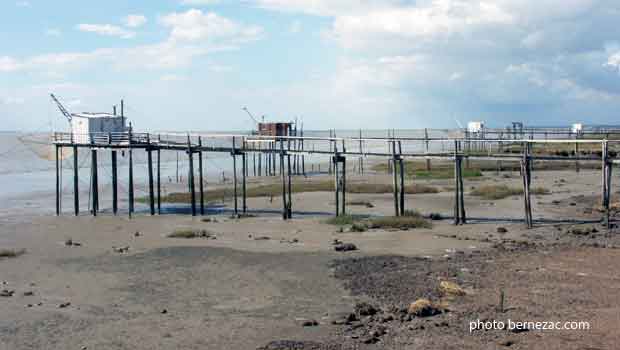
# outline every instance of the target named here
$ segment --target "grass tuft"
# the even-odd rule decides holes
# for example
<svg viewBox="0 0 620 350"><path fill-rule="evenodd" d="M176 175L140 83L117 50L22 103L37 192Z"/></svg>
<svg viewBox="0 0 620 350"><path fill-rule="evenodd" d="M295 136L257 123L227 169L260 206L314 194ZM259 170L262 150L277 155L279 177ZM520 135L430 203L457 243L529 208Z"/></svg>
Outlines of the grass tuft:
<svg viewBox="0 0 620 350"><path fill-rule="evenodd" d="M424 218L421 214L416 211L406 211L404 216L397 216L370 218L369 223L370 228L377 229L396 229L405 230L417 228L432 228L431 222Z"/></svg>
<svg viewBox="0 0 620 350"><path fill-rule="evenodd" d="M480 197L487 200L497 200L506 198L512 196L519 196L523 194L523 188L510 187L506 185L485 185L477 188L470 192L471 195ZM534 195L545 195L550 193L550 191L543 187L534 187L530 189L530 193Z"/></svg>
<svg viewBox="0 0 620 350"><path fill-rule="evenodd" d="M167 237L171 238L190 239L207 237L211 236L209 232L205 230L187 229L176 229L176 230L169 234Z"/></svg>

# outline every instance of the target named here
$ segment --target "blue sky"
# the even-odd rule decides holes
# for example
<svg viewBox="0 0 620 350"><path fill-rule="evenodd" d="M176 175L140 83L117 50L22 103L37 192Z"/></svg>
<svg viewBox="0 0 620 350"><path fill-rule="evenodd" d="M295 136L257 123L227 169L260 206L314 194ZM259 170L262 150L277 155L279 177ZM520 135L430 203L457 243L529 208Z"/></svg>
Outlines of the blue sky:
<svg viewBox="0 0 620 350"><path fill-rule="evenodd" d="M273 120L303 119L307 128L393 128L454 127L469 120L483 120L494 126L504 126L515 119L529 124L566 125L574 122L619 124L620 93L620 1L575 0L416 0L171 0L86 2L82 1L5 0L0 3L0 112L5 130L49 130L50 124L59 129L67 126L47 95L52 92L60 97L71 111L108 111L122 98L126 99L128 115L141 130L247 130L253 126L242 110L245 105L255 114Z"/></svg>

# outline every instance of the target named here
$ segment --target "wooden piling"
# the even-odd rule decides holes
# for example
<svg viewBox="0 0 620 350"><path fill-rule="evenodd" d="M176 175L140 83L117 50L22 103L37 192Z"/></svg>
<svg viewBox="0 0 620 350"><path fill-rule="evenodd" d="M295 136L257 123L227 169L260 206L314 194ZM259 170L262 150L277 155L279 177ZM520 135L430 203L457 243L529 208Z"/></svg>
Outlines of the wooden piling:
<svg viewBox="0 0 620 350"><path fill-rule="evenodd" d="M161 150L158 146L157 151L157 211L158 215L161 215ZM161 143L161 137L159 134L158 138Z"/></svg>
<svg viewBox="0 0 620 350"><path fill-rule="evenodd" d="M133 155L131 122L130 124L130 128L128 136L129 136L128 141L129 165L128 193L128 214L131 219L134 209L134 187L133 164Z"/></svg>
<svg viewBox="0 0 620 350"><path fill-rule="evenodd" d="M287 193L288 199L286 209L287 218L290 219L292 218L292 187L291 166L290 143L290 139L289 138L288 143L287 162Z"/></svg>
<svg viewBox="0 0 620 350"><path fill-rule="evenodd" d="M429 140L428 129L426 128L424 129L425 147L425 151L428 155L429 151ZM431 160L430 158L426 158L426 169L427 171L431 171Z"/></svg>
<svg viewBox="0 0 620 350"><path fill-rule="evenodd" d="M238 216L238 200L237 179L237 174L236 153L236 141L234 136L232 139L232 150L231 154L233 158L233 185L234 207L234 214Z"/></svg>
<svg viewBox="0 0 620 350"><path fill-rule="evenodd" d="M118 210L118 174L117 157L117 153L116 149L111 151L112 174L112 206L113 214L117 216Z"/></svg>
<svg viewBox="0 0 620 350"><path fill-rule="evenodd" d="M60 156L59 154L60 150L60 146L56 145L55 150L55 154L56 176L56 215L59 216L61 211L60 204L61 189L60 180Z"/></svg>
<svg viewBox="0 0 620 350"><path fill-rule="evenodd" d="M459 156L458 166L459 176L459 196L460 218L460 222L461 224L465 224L467 223L465 207L464 202L464 190L463 173L462 156Z"/></svg>
<svg viewBox="0 0 620 350"><path fill-rule="evenodd" d="M246 186L247 164L247 160L246 156L247 156L245 152L243 152L242 155L242 166L243 170L242 183L242 211L243 213L247 213L247 199Z"/></svg>
<svg viewBox="0 0 620 350"><path fill-rule="evenodd" d="M203 167L203 153L201 149L202 147L202 137L199 137L199 149L198 153L199 169L199 187L200 209L200 213L203 217L205 214L205 201L204 190Z"/></svg>
<svg viewBox="0 0 620 350"><path fill-rule="evenodd" d="M458 149L458 141L454 140L454 171L455 187L454 210L454 225L458 225L460 222L460 186L458 178L459 178L459 172Z"/></svg>
<svg viewBox="0 0 620 350"><path fill-rule="evenodd" d="M193 153L193 148L192 148L190 135L187 136L188 150L188 158L189 162L188 177L189 193L190 191L191 211L193 217L197 215L196 205L195 184L194 176Z"/></svg>
<svg viewBox="0 0 620 350"><path fill-rule="evenodd" d="M155 207L154 184L153 169L152 150L150 147L150 137L147 135L148 144L146 149L147 155L148 176L149 196L149 203L150 215L155 215Z"/></svg>
<svg viewBox="0 0 620 350"><path fill-rule="evenodd" d="M405 167L404 160L402 156L402 146L401 141L398 141L398 151L399 155L398 160L399 165L400 185L400 215L403 216L405 215Z"/></svg>
<svg viewBox="0 0 620 350"><path fill-rule="evenodd" d="M397 166L396 145L396 141L392 139L391 143L392 149L392 161L393 169L392 173L393 181L393 192L394 202L395 216L399 216L400 214L399 206L398 179L397 170L396 172Z"/></svg>
<svg viewBox="0 0 620 350"><path fill-rule="evenodd" d="M78 151L78 147L73 145L73 180L74 208L74 212L75 216L79 216L79 174Z"/></svg>
<svg viewBox="0 0 620 350"><path fill-rule="evenodd" d="M97 154L97 150L91 149L91 156L92 186L92 212L93 216L97 216L99 205L98 181L98 177Z"/></svg>
<svg viewBox="0 0 620 350"><path fill-rule="evenodd" d="M286 188L287 190L286 183L286 179L285 174L281 173L282 187L282 201L283 205L282 210L282 214L283 220L287 220L288 218L287 197ZM280 150L279 154L280 158L280 167L283 168L284 166L284 147L283 142L284 141L280 140Z"/></svg>
<svg viewBox="0 0 620 350"><path fill-rule="evenodd" d="M333 167L334 180L335 188L335 206L336 210L335 212L336 216L340 216L341 215L340 210L340 182L338 166L338 157L337 152L334 152L334 155L332 159Z"/></svg>

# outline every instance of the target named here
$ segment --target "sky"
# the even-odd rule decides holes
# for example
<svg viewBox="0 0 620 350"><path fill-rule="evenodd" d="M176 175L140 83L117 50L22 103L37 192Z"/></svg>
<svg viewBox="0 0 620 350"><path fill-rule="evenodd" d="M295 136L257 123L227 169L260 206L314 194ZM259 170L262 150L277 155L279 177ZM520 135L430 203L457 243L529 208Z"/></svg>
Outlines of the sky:
<svg viewBox="0 0 620 350"><path fill-rule="evenodd" d="M232 0L119 0L97 1L67 0L0 0L0 130L44 131L65 129L68 125L48 96L55 93L71 112L108 112L124 98L127 115L137 130L249 130L255 126L242 108L246 107L255 117L273 121L303 120L305 129L455 128L472 120L485 121L488 126L503 127L516 120L529 125L620 124L620 1L614 0Z"/></svg>

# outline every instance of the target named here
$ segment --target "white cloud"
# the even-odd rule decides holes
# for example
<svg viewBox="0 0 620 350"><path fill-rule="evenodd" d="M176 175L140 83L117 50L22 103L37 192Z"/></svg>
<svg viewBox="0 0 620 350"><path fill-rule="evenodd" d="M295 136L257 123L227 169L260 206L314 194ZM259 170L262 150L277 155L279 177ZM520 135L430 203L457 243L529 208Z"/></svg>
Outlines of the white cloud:
<svg viewBox="0 0 620 350"><path fill-rule="evenodd" d="M126 26L130 28L137 28L142 26L148 22L147 18L143 15L133 14L135 15L128 15L124 20L125 26Z"/></svg>
<svg viewBox="0 0 620 350"><path fill-rule="evenodd" d="M16 6L21 7L31 7L31 3L28 1L17 1L16 4Z"/></svg>
<svg viewBox="0 0 620 350"><path fill-rule="evenodd" d="M54 37L58 37L62 35L62 32L58 29L54 28L50 28L46 30L45 33L46 36Z"/></svg>
<svg viewBox="0 0 620 350"><path fill-rule="evenodd" d="M293 34L298 34L302 29L302 25L301 21L297 20L296 20L292 22L289 28L289 32Z"/></svg>
<svg viewBox="0 0 620 350"><path fill-rule="evenodd" d="M126 30L120 27L108 24L79 24L77 27L78 30L85 32L92 32L100 35L109 36L113 36L118 37L124 39L130 39L135 37L135 32Z"/></svg>
<svg viewBox="0 0 620 350"><path fill-rule="evenodd" d="M160 77L160 80L166 82L171 82L184 81L188 79L184 76L179 75L175 74L167 74Z"/></svg>
<svg viewBox="0 0 620 350"><path fill-rule="evenodd" d="M11 57L7 56L1 56L0 59L0 72L11 72L16 71L22 68L22 64Z"/></svg>
<svg viewBox="0 0 620 350"><path fill-rule="evenodd" d="M192 5L196 6L207 5L212 5L217 4L221 1L219 0L182 0L179 2L183 5Z"/></svg>
<svg viewBox="0 0 620 350"><path fill-rule="evenodd" d="M617 69L620 74L620 51L616 53L610 56L609 56L608 60L605 64L605 66L611 67Z"/></svg>
<svg viewBox="0 0 620 350"><path fill-rule="evenodd" d="M179 13L173 13L162 17L161 21L164 26L171 28L171 32L170 39L174 41L205 41L221 39L226 39L233 43L240 43L255 40L261 35L263 31L261 27L255 26L247 26L218 15L214 12L204 13L200 10L192 9L185 12Z"/></svg>
<svg viewBox="0 0 620 350"><path fill-rule="evenodd" d="M22 105L25 103L25 99L21 97L6 97L0 99L1 103L7 105Z"/></svg>

